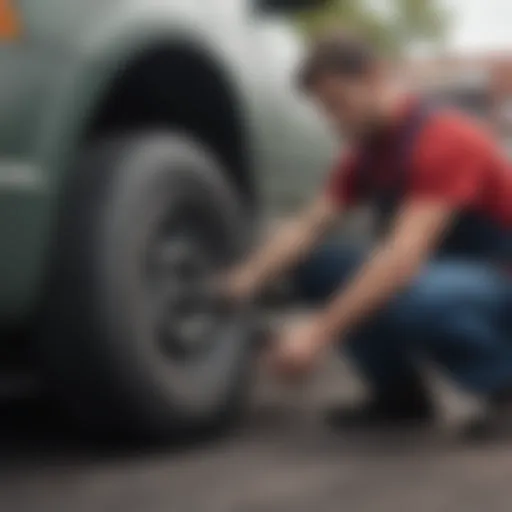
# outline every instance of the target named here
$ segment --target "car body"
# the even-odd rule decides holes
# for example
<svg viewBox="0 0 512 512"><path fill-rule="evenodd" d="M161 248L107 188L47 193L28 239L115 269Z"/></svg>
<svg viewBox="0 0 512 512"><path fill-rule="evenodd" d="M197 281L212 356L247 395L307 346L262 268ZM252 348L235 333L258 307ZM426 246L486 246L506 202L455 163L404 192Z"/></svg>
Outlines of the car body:
<svg viewBox="0 0 512 512"><path fill-rule="evenodd" d="M1 336L13 348L30 333L38 337L39 325L49 304L55 304L55 277L66 280L74 277L60 268L73 268L61 258L69 239L86 247L87 234L63 232L60 226L75 214L69 189L87 180L88 169L76 164L98 141L123 136L126 155L130 150L130 134L147 134L157 130L173 135L146 142L146 135L136 144L158 151L158 141L167 140L178 147L178 155L187 158L199 147L172 134L183 133L204 145L219 163L225 176L245 206L244 212L263 217L294 206L308 195L331 159L332 139L314 110L293 88L292 75L303 46L292 19L281 11L294 3L266 0L120 0L23 0L2 3L0 14L0 63L2 70L0 90L0 332L22 332L22 337ZM77 326L63 345L45 344L46 360L51 346L50 368L57 359L80 357ZM65 317L63 309L78 295L84 295L87 282L67 289L64 304L53 313L54 323ZM59 387L82 390L84 382L67 385L62 379ZM86 304L85 309L94 309L102 296L98 295ZM89 218L96 207L94 202L87 205ZM56 373L70 373L64 362ZM73 249L74 259L80 259L80 252ZM144 370L151 380L155 372ZM198 157L191 164L203 165ZM131 417L142 416L133 409ZM103 364L97 353L95 363Z"/></svg>
<svg viewBox="0 0 512 512"><path fill-rule="evenodd" d="M0 48L0 61L3 73L0 85L0 240L2 247L0 261L0 319L10 323L26 320L33 312L43 292L58 204L73 159L86 142L103 131L152 123L174 123L172 111L149 119L131 100L137 96L136 91L129 91L125 113L115 112L115 102L127 87L141 87L140 95L162 94L162 101L172 103L173 93L180 93L173 84L173 68L178 62L182 85L196 72L210 77L213 82L194 92L205 105L203 112L179 112L180 116L204 116L193 123L205 124L206 138L213 139L215 130L230 130L237 138L226 143L213 141L231 162L231 168L246 196L274 209L285 202L297 201L317 178L314 173L328 162L330 141L319 143L322 126L305 102L292 92L291 73L300 50L300 40L289 19L258 10L257 2L228 0L204 2L200 0L44 0L20 0L17 5L20 28L19 36L3 42ZM207 94L222 95L222 110L207 104ZM198 99L191 94L185 100L192 104Z"/></svg>

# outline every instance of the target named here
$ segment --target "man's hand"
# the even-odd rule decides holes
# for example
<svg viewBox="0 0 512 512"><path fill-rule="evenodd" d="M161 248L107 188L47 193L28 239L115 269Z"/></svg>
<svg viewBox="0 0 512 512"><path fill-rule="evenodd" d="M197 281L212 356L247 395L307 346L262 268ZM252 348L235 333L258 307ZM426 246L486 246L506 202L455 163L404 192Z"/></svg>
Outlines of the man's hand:
<svg viewBox="0 0 512 512"><path fill-rule="evenodd" d="M240 267L232 270L228 273L220 278L217 286L223 296L229 301L237 303L245 303L251 301L259 291L258 280L256 274L249 267Z"/></svg>
<svg viewBox="0 0 512 512"><path fill-rule="evenodd" d="M280 376L286 379L296 379L312 372L319 362L330 340L326 332L318 322L314 319L309 319L295 322L284 326L282 329L271 342L269 361L273 370Z"/></svg>

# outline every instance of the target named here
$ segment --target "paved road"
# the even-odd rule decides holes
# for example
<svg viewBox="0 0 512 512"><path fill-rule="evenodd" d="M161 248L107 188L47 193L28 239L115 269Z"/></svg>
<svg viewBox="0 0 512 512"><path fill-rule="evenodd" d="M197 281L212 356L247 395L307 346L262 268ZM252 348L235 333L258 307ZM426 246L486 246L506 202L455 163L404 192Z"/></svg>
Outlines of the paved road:
<svg viewBox="0 0 512 512"><path fill-rule="evenodd" d="M336 511L393 512L400 510L415 512L510 512L512 505L512 448L507 446L467 447L453 435L453 427L475 406L463 397L443 389L441 404L445 420L433 431L425 433L338 436L327 430L320 420L320 409L338 399L354 399L360 390L357 384L343 366L333 363L308 387L295 392L283 391L260 379L247 421L235 435L219 441L184 447L172 446L157 450L146 450L140 447L108 448L89 445L69 428L58 411L50 411L36 402L1 407L0 454L0 512L332 512Z"/></svg>

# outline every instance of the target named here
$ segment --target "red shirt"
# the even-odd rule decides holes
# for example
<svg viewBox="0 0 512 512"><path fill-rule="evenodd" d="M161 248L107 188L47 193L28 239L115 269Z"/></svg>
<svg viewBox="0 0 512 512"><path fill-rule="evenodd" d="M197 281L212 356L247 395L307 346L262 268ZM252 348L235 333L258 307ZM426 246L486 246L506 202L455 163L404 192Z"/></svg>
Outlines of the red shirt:
<svg viewBox="0 0 512 512"><path fill-rule="evenodd" d="M404 200L411 199L425 199L445 202L455 208L477 212L505 226L512 227L512 167L505 153L489 133L475 121L456 111L445 109L433 113L417 137L413 148ZM358 196L355 176L361 154L358 149L352 148L341 160L332 172L327 187L327 194L340 206L352 205L366 198ZM393 176L393 168L397 165L395 160L398 129L394 126L381 135L372 145L372 162L379 162L371 170L377 184L385 186L386 180Z"/></svg>

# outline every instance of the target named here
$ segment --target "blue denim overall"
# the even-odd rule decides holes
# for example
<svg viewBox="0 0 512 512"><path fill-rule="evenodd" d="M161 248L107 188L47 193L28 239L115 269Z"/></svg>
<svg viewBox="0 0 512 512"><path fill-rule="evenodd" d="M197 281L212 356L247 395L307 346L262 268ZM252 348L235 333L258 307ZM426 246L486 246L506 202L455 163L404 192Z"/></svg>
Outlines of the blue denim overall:
<svg viewBox="0 0 512 512"><path fill-rule="evenodd" d="M353 332L349 340L342 344L362 374L377 391L383 392L409 382L412 376L417 374L417 364L421 357L427 357L448 372L456 382L470 391L487 394L512 385L512 280L502 264L512 262L512 233L472 212L461 212L458 220L437 253L410 287L396 297L385 307ZM386 191L371 187L372 156L370 152L364 154L357 174L360 190L377 210L381 232L385 232L399 204L407 185L411 157L415 142L428 119L435 114L436 108L426 104L419 104L408 117L399 135L396 171L392 186ZM322 302L343 285L365 258L364 251L333 242L319 249L300 269L297 276L298 290L309 301Z"/></svg>

